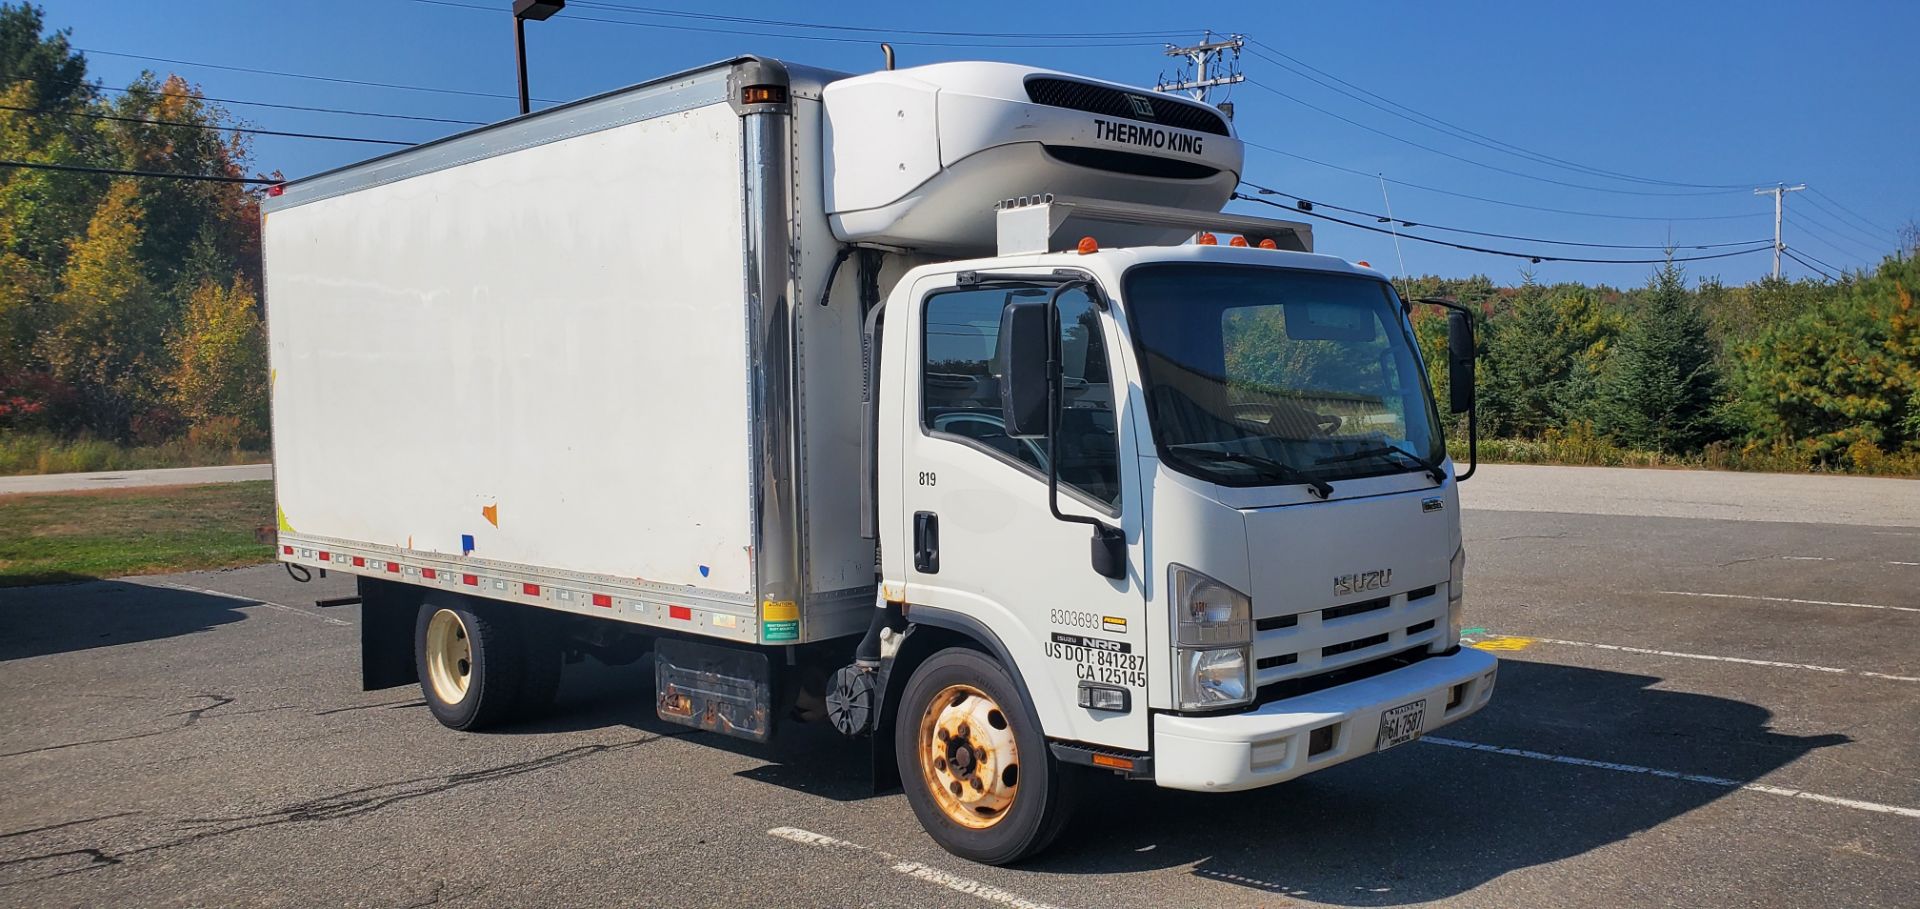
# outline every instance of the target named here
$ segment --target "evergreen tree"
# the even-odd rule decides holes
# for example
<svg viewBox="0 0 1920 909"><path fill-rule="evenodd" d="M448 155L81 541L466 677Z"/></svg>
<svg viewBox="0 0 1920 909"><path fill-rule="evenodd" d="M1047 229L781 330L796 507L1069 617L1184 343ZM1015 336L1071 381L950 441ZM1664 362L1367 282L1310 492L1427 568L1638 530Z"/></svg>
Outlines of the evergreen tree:
<svg viewBox="0 0 1920 909"><path fill-rule="evenodd" d="M1722 383L1706 321L1685 285L1684 273L1671 261L1655 272L1643 306L1622 335L1599 384L1593 414L1597 427L1623 445L1672 453L1690 453L1721 437L1719 411Z"/></svg>

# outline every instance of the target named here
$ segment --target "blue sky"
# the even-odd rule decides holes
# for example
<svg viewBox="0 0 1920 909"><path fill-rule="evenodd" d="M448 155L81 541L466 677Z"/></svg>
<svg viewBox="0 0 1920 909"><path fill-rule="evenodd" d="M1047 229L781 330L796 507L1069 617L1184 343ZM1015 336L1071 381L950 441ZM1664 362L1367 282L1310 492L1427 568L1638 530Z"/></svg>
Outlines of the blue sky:
<svg viewBox="0 0 1920 909"><path fill-rule="evenodd" d="M534 96L567 100L740 53L761 53L853 72L880 68L879 39L894 39L902 66L956 59L1005 59L1147 86L1174 67L1160 50L1165 39L1198 40L1203 29L1242 32L1255 42L1238 62L1250 80L1212 98L1233 101L1242 138L1300 157L1249 148L1245 179L1325 204L1378 213L1385 207L1376 173L1386 175L1394 216L1409 221L1533 238L1633 245L1708 244L1771 238L1771 199L1751 195L1751 186L1805 182L1812 189L1788 196L1787 246L1828 270L1862 268L1896 247L1895 231L1920 215L1920 73L1910 39L1920 32L1920 4L1904 2L1615 2L1573 4L1479 0L1470 3L1056 4L987 0L952 3L577 0L556 19L528 26ZM50 27L70 29L79 48L249 68L512 95L515 91L509 0L198 0L191 4L128 0L44 0ZM377 88L89 54L91 72L110 86L123 85L142 68L180 72L213 97L477 120L511 116L513 100ZM419 141L466 127L235 105L228 108L254 127ZM378 146L259 136L254 165L295 177L369 156ZM1402 240L1406 271L1517 282L1526 262ZM1317 221L1318 249L1399 271L1393 238ZM1594 249L1413 229L1470 245L1565 256L1634 259L1660 255L1658 250ZM1643 284L1650 265L1534 264L1539 279ZM898 30L894 32L811 31L832 41L781 37L796 29L615 10L638 8ZM1764 275L1771 261L1765 252L1689 264L1690 274L1742 282ZM1479 144L1382 111L1425 114L1495 141ZM949 37L904 31L1020 34L1019 38ZM1579 168L1502 151L1508 144ZM973 47L921 46L913 42L999 44ZM1663 182L1622 181L1594 169ZM1790 277L1812 273L1789 259Z"/></svg>

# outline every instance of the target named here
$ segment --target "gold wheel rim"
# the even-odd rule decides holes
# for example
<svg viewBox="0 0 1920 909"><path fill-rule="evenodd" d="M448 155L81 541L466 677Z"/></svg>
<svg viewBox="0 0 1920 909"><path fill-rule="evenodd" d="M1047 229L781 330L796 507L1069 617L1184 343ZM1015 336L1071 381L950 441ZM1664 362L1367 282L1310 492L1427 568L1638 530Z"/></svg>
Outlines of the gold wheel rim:
<svg viewBox="0 0 1920 909"><path fill-rule="evenodd" d="M472 646L465 624L453 610L440 609L430 618L426 636L426 652L429 681L437 697L446 704L453 705L463 701L468 692L472 666Z"/></svg>
<svg viewBox="0 0 1920 909"><path fill-rule="evenodd" d="M1020 769L1017 744L1009 719L992 699L971 685L950 685L929 701L921 719L917 742L923 781L943 814L958 825L974 829L990 828L1005 819L1017 796Z"/></svg>

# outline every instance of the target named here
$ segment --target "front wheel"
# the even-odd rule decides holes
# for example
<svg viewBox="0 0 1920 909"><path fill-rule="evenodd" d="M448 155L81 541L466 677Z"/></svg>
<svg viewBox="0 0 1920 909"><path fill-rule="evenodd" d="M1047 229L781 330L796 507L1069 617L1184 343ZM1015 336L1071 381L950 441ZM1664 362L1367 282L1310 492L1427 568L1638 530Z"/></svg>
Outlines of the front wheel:
<svg viewBox="0 0 1920 909"><path fill-rule="evenodd" d="M967 648L951 648L936 653L917 668L903 692L895 726L897 760L906 795L924 829L949 853L994 866L1011 863L1047 848L1072 814L1071 769L1053 759L1038 722L1006 670L990 656Z"/></svg>

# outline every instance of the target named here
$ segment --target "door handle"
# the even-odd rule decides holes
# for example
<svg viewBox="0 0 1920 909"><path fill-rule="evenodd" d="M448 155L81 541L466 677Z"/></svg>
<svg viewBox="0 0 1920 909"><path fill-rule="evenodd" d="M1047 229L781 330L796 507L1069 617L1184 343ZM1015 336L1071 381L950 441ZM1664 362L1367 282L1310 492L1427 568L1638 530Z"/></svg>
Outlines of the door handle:
<svg viewBox="0 0 1920 909"><path fill-rule="evenodd" d="M916 571L926 574L939 573L939 528L937 514L927 511L918 511L914 517L914 562Z"/></svg>

